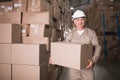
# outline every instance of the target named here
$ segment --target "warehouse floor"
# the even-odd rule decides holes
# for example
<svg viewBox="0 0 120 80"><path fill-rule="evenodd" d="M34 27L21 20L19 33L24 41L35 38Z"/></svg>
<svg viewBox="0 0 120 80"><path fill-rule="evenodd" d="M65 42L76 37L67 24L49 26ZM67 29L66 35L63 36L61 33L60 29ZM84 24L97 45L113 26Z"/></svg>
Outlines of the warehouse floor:
<svg viewBox="0 0 120 80"><path fill-rule="evenodd" d="M102 58L94 68L95 74L95 80L120 80L120 60L114 59L110 59L105 62L104 58L103 60Z"/></svg>
<svg viewBox="0 0 120 80"><path fill-rule="evenodd" d="M120 80L120 58L119 60L111 59L110 59L105 62L106 61L102 58L103 59L100 59L98 63L95 65L94 70L95 76L95 80ZM65 76L65 75L64 74L64 76Z"/></svg>

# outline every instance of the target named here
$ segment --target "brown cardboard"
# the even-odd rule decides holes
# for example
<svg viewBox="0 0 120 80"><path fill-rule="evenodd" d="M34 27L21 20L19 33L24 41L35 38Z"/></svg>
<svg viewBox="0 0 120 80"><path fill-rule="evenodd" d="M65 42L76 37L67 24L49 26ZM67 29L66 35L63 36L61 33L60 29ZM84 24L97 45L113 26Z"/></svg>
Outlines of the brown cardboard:
<svg viewBox="0 0 120 80"><path fill-rule="evenodd" d="M30 32L29 36L32 37L50 37L50 26L49 25L41 24L30 24L30 31L28 32Z"/></svg>
<svg viewBox="0 0 120 80"><path fill-rule="evenodd" d="M49 4L44 0L28 0L28 12L35 12L48 11L49 9Z"/></svg>
<svg viewBox="0 0 120 80"><path fill-rule="evenodd" d="M27 25L23 25L22 32L22 36L31 37L50 37L51 35L51 29L49 25L41 24L27 24L29 25L25 24Z"/></svg>
<svg viewBox="0 0 120 80"><path fill-rule="evenodd" d="M13 12L13 2L5 2L6 4L6 9L7 7L6 12Z"/></svg>
<svg viewBox="0 0 120 80"><path fill-rule="evenodd" d="M22 37L28 37L29 35L29 30L30 32L29 27L30 29L30 24L26 24L22 25Z"/></svg>
<svg viewBox="0 0 120 80"><path fill-rule="evenodd" d="M67 67L76 69L81 70L81 69L86 67L88 63L88 59L91 59L92 57L92 52L93 48L92 50L92 45L88 44L71 43L63 42L52 42L51 45L51 59L53 63L54 64L55 64Z"/></svg>
<svg viewBox="0 0 120 80"><path fill-rule="evenodd" d="M60 14L60 9L57 5L57 7L53 7L53 12L52 10L53 14L53 18L54 18L58 20L59 20L61 16L60 17L61 12Z"/></svg>
<svg viewBox="0 0 120 80"><path fill-rule="evenodd" d="M14 12L26 12L27 10L27 0L13 0L14 5L13 3L14 8Z"/></svg>
<svg viewBox="0 0 120 80"><path fill-rule="evenodd" d="M4 2L0 2L0 14L3 14L5 9L5 5Z"/></svg>
<svg viewBox="0 0 120 80"><path fill-rule="evenodd" d="M22 37L22 43L31 44L46 44L46 47L49 52L49 42L50 42L48 37Z"/></svg>
<svg viewBox="0 0 120 80"><path fill-rule="evenodd" d="M0 63L9 63L10 65L11 61L11 44L0 44Z"/></svg>
<svg viewBox="0 0 120 80"><path fill-rule="evenodd" d="M12 80L48 80L46 79L47 77L47 72L48 68L47 67L47 63L45 63L39 66L35 66L25 65L12 65Z"/></svg>
<svg viewBox="0 0 120 80"><path fill-rule="evenodd" d="M23 15L22 24L49 24L49 12L47 10L46 12L36 13L30 13L24 12Z"/></svg>
<svg viewBox="0 0 120 80"><path fill-rule="evenodd" d="M46 45L44 44L12 44L12 64L19 64L34 65L39 65L45 61L46 61L45 55L46 56L47 55L46 50Z"/></svg>
<svg viewBox="0 0 120 80"><path fill-rule="evenodd" d="M0 5L0 13L5 13L14 11L13 10L13 2L1 2Z"/></svg>
<svg viewBox="0 0 120 80"><path fill-rule="evenodd" d="M0 64L0 80L11 80L11 64Z"/></svg>
<svg viewBox="0 0 120 80"><path fill-rule="evenodd" d="M13 2L0 2L0 12L2 13L13 12Z"/></svg>
<svg viewBox="0 0 120 80"><path fill-rule="evenodd" d="M17 24L21 24L21 13L19 12L11 12L9 13L1 14L0 17L0 23L10 23Z"/></svg>
<svg viewBox="0 0 120 80"><path fill-rule="evenodd" d="M7 23L5 24L0 24L0 36L1 40L0 38L0 43L20 43L21 41L21 26L18 24L11 24Z"/></svg>

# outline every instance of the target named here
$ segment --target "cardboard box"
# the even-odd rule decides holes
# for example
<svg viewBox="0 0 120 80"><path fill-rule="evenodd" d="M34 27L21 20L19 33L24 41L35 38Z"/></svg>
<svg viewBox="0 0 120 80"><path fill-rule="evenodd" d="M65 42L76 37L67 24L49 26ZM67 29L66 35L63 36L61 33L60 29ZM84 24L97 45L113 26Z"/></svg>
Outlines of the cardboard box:
<svg viewBox="0 0 120 80"><path fill-rule="evenodd" d="M6 6L5 12L13 12L13 2L5 2Z"/></svg>
<svg viewBox="0 0 120 80"><path fill-rule="evenodd" d="M0 43L20 43L21 41L21 26L17 24L11 24L7 23L5 24L0 24L0 36L1 40L0 38Z"/></svg>
<svg viewBox="0 0 120 80"><path fill-rule="evenodd" d="M54 19L60 20L61 14L60 9L57 5L56 7L53 7L52 10L52 15Z"/></svg>
<svg viewBox="0 0 120 80"><path fill-rule="evenodd" d="M30 24L25 24L23 25L22 26L22 37L28 37L29 35L30 28Z"/></svg>
<svg viewBox="0 0 120 80"><path fill-rule="evenodd" d="M80 70L86 67L88 63L88 59L91 59L92 57L92 51L93 53L92 45L88 44L71 43L65 42L52 42L51 45L51 59L53 62L53 64L61 65L62 66L76 69Z"/></svg>
<svg viewBox="0 0 120 80"><path fill-rule="evenodd" d="M49 12L47 10L46 12L36 13L30 13L24 12L23 15L22 24L49 24Z"/></svg>
<svg viewBox="0 0 120 80"><path fill-rule="evenodd" d="M0 63L9 63L10 65L11 61L11 44L0 44Z"/></svg>
<svg viewBox="0 0 120 80"><path fill-rule="evenodd" d="M13 12L13 2L0 2L0 10L1 14L2 14L9 12Z"/></svg>
<svg viewBox="0 0 120 80"><path fill-rule="evenodd" d="M46 70L48 70L48 66L47 65L49 64L44 63L46 64L40 65L42 66L37 66L23 65L13 65L12 68L12 80L47 80L47 75L48 71Z"/></svg>
<svg viewBox="0 0 120 80"><path fill-rule="evenodd" d="M0 23L10 23L17 24L21 24L21 13L19 12L11 12L9 13L1 14L0 17Z"/></svg>
<svg viewBox="0 0 120 80"><path fill-rule="evenodd" d="M5 4L2 2L0 2L0 14L3 14L5 9Z"/></svg>
<svg viewBox="0 0 120 80"><path fill-rule="evenodd" d="M51 35L51 29L49 25L41 24L30 24L26 25L23 25L22 32L22 36L31 37L50 37Z"/></svg>
<svg viewBox="0 0 120 80"><path fill-rule="evenodd" d="M46 61L46 58L45 58L47 54L46 51L46 45L44 44L12 44L12 64L19 64L34 65L39 65Z"/></svg>
<svg viewBox="0 0 120 80"><path fill-rule="evenodd" d="M28 10L26 11L31 12L38 12L45 11L49 11L49 3L44 0L28 0Z"/></svg>
<svg viewBox="0 0 120 80"><path fill-rule="evenodd" d="M30 24L30 31L28 32L30 32L29 36L32 37L50 37L50 26L49 25L41 24Z"/></svg>
<svg viewBox="0 0 120 80"><path fill-rule="evenodd" d="M14 12L26 12L27 10L27 0L13 0L14 6L13 4L14 8Z"/></svg>
<svg viewBox="0 0 120 80"><path fill-rule="evenodd" d="M11 80L11 64L0 64L0 80Z"/></svg>
<svg viewBox="0 0 120 80"><path fill-rule="evenodd" d="M50 49L49 50L50 47L49 46L50 42L48 37L22 37L22 43L31 44L46 44L46 48L48 52Z"/></svg>

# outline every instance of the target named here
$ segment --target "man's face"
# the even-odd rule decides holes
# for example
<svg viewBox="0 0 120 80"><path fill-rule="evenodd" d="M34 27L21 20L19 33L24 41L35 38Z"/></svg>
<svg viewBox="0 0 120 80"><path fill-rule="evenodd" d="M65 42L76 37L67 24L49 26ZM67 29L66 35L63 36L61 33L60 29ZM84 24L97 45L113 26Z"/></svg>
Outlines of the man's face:
<svg viewBox="0 0 120 80"><path fill-rule="evenodd" d="M77 29L80 30L78 29L83 29L85 25L85 18L76 18L75 20L74 18L74 23Z"/></svg>

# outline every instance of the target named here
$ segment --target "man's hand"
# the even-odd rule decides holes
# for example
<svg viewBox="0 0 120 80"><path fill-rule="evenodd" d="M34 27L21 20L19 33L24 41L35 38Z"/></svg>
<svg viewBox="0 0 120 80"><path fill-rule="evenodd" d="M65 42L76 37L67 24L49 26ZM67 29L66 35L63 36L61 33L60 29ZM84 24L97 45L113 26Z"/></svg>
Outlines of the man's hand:
<svg viewBox="0 0 120 80"><path fill-rule="evenodd" d="M49 64L53 64L53 62L50 56L49 60Z"/></svg>
<svg viewBox="0 0 120 80"><path fill-rule="evenodd" d="M85 67L88 69L92 68L94 65L95 64L93 60L88 60L88 65Z"/></svg>

